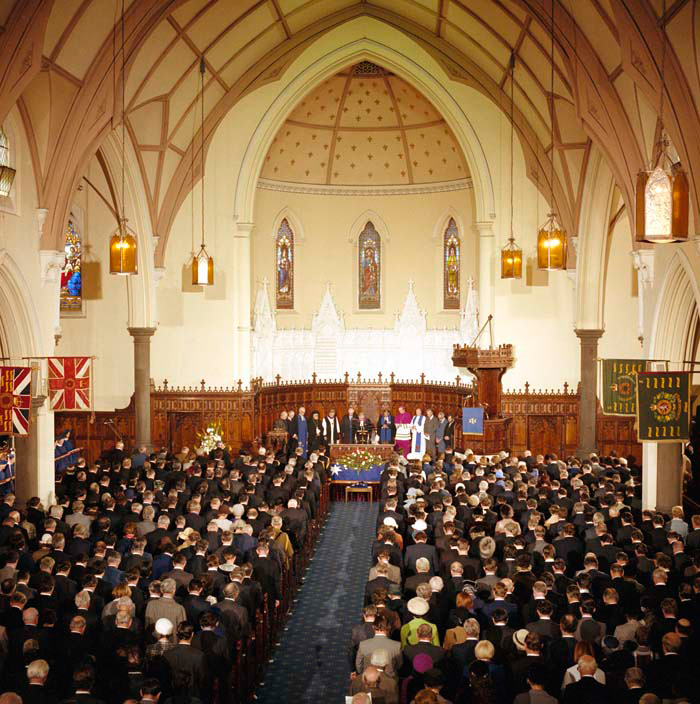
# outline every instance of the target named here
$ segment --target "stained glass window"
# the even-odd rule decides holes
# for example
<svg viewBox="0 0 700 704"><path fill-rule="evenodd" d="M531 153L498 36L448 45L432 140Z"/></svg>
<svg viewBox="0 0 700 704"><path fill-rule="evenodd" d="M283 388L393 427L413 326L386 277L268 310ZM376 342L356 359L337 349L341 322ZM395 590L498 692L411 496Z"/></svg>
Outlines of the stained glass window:
<svg viewBox="0 0 700 704"><path fill-rule="evenodd" d="M276 238L276 309L293 309L294 305L294 234L286 218L280 223Z"/></svg>
<svg viewBox="0 0 700 704"><path fill-rule="evenodd" d="M363 309L379 309L381 302L380 298L381 280L381 239L372 222L368 221L359 237L358 246L359 265L358 308Z"/></svg>
<svg viewBox="0 0 700 704"><path fill-rule="evenodd" d="M61 272L60 289L60 313L77 313L82 312L82 243L81 236L72 218L68 222L64 249L65 255L64 264Z"/></svg>
<svg viewBox="0 0 700 704"><path fill-rule="evenodd" d="M444 234L444 309L451 310L459 310L460 306L460 242L458 230L454 219L450 218L449 222Z"/></svg>

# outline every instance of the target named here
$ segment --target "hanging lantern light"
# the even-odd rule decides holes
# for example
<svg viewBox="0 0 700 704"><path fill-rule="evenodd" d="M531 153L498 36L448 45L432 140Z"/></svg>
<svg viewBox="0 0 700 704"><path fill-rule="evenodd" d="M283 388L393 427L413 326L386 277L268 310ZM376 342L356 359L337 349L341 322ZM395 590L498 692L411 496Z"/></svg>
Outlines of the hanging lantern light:
<svg viewBox="0 0 700 704"><path fill-rule="evenodd" d="M538 232L537 247L537 254L538 268L549 270L562 270L566 268L567 248L566 232L560 225L555 212L550 212L545 222L540 228Z"/></svg>
<svg viewBox="0 0 700 704"><path fill-rule="evenodd" d="M202 56L200 62L201 92L201 118L200 141L200 161L202 174L201 183L201 245L199 253L193 258L192 267L192 281L193 285L213 285L214 281L214 262L213 257L209 256L205 248L204 203L205 182L204 176L204 78L206 67L204 56Z"/></svg>
<svg viewBox="0 0 700 704"><path fill-rule="evenodd" d="M137 250L136 239L128 227L126 218L121 218L119 226L110 239L110 274L121 275L133 275L137 273Z"/></svg>
<svg viewBox="0 0 700 704"><path fill-rule="evenodd" d="M509 238L508 244L503 247L501 251L501 279L518 279L522 277L522 251L515 243L514 238Z"/></svg>
<svg viewBox="0 0 700 704"><path fill-rule="evenodd" d="M687 241L688 235L689 201L689 189L687 175L679 164L672 165L667 149L667 140L662 138L659 160L652 170L643 170L638 173L635 196L636 200L636 242L666 243Z"/></svg>
<svg viewBox="0 0 700 704"><path fill-rule="evenodd" d="M551 112L550 117L550 142L551 146L550 165L550 201L552 205L552 211L548 214L546 222L538 229L537 248L537 256L538 268L548 270L562 270L566 268L567 248L567 232L559 222L554 206L554 160L555 156L554 129L554 34L555 30L554 11L554 0L551 1L551 30L550 79Z"/></svg>
<svg viewBox="0 0 700 704"><path fill-rule="evenodd" d="M515 53L512 51L510 60L511 78L511 88L510 111L511 128L510 159L510 236L508 242L501 250L501 279L518 279L522 277L522 250L516 245L513 233L513 221L514 213L513 200L514 178L514 81Z"/></svg>
<svg viewBox="0 0 700 704"><path fill-rule="evenodd" d="M192 267L192 281L193 285L212 285L214 273L213 267L214 265L213 258L207 254L204 244L202 244L199 253L194 257Z"/></svg>
<svg viewBox="0 0 700 704"><path fill-rule="evenodd" d="M661 81L660 86L659 109L660 139L657 148L658 157L649 170L643 170L638 173L635 195L636 226L635 238L638 242L661 243L681 242L688 239L689 191L687 175L679 163L674 163L668 152L669 141L664 130L664 108L666 41L666 31L662 29ZM666 14L664 0L662 17Z"/></svg>
<svg viewBox="0 0 700 704"><path fill-rule="evenodd" d="M4 131L0 127L0 196L6 197L9 196L14 179L17 171L9 165L9 149L7 136Z"/></svg>
<svg viewBox="0 0 700 704"><path fill-rule="evenodd" d="M136 236L127 225L125 202L125 112L126 105L125 98L125 41L124 0L122 0L121 15L121 24L122 44L121 48L122 60L121 74L122 80L121 90L122 104L121 167L121 214L117 213L118 227L111 237L109 250L110 274L119 275L137 275L137 247Z"/></svg>

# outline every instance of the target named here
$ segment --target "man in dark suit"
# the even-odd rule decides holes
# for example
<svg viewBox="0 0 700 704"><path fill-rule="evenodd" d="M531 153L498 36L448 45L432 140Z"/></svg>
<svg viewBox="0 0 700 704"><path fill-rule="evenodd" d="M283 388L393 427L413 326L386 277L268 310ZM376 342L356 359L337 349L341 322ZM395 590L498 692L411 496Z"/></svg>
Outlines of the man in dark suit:
<svg viewBox="0 0 700 704"><path fill-rule="evenodd" d="M415 574L416 570L416 561L420 558L425 558L429 560L432 575L439 574L439 559L435 546L427 544L427 534L423 531L418 531L414 537L415 544L407 547L405 551L404 564L408 574Z"/></svg>
<svg viewBox="0 0 700 704"><path fill-rule="evenodd" d="M417 655L422 654L426 654L431 657L434 667L441 668L441 663L445 656L445 650L438 646L432 644L432 628L430 624L425 623L418 626L417 632L418 642L414 645L407 645L403 651L405 672L411 673L413 658Z"/></svg>
<svg viewBox="0 0 700 704"><path fill-rule="evenodd" d="M351 444L355 442L355 436L357 421L353 408L349 407L346 415L342 419L340 424L342 443Z"/></svg>
<svg viewBox="0 0 700 704"><path fill-rule="evenodd" d="M594 675L597 669L597 664L595 660L592 656L582 656L578 662L578 670L581 676L581 679L568 685L565 689L562 701L563 704L605 704L609 701L606 687L595 679Z"/></svg>
<svg viewBox="0 0 700 704"><path fill-rule="evenodd" d="M225 630L229 649L234 650L236 642L247 636L250 630L250 626L248 618L248 612L245 607L238 603L240 594L240 590L238 584L234 582L229 582L224 588L224 597L216 606L219 612L220 620Z"/></svg>
<svg viewBox="0 0 700 704"><path fill-rule="evenodd" d="M95 697L91 693L95 684L95 670L92 665L85 664L78 667L73 674L73 681L74 693L68 698L64 700L64 704L105 704L103 700Z"/></svg>
<svg viewBox="0 0 700 704"><path fill-rule="evenodd" d="M300 550L303 545L307 529L308 515L302 508L299 508L299 501L295 498L291 498L287 503L287 508L280 514L283 520L284 529L293 539L293 545L296 550Z"/></svg>
<svg viewBox="0 0 700 704"><path fill-rule="evenodd" d="M206 658L204 653L191 645L194 630L190 624L186 622L178 624L177 633L178 644L165 652L164 657L170 667L174 681L189 681L189 693L201 699L208 700L207 694L210 688Z"/></svg>
<svg viewBox="0 0 700 704"><path fill-rule="evenodd" d="M258 544L255 555L251 560L253 567L253 579L259 583L263 592L268 598L268 607L271 609L279 603L280 597L280 582L281 574L279 564L269 556L269 546L267 541L261 540Z"/></svg>

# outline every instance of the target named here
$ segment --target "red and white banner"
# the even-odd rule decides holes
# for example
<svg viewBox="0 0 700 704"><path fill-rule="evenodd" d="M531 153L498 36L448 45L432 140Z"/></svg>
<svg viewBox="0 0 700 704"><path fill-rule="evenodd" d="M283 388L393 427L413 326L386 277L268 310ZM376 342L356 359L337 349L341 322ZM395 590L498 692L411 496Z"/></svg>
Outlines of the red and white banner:
<svg viewBox="0 0 700 704"><path fill-rule="evenodd" d="M28 434L31 402L31 367L14 367L0 366L0 434L23 435Z"/></svg>
<svg viewBox="0 0 700 704"><path fill-rule="evenodd" d="M91 403L92 357L56 357L48 359L48 385L50 406L52 410L63 411L91 411Z"/></svg>

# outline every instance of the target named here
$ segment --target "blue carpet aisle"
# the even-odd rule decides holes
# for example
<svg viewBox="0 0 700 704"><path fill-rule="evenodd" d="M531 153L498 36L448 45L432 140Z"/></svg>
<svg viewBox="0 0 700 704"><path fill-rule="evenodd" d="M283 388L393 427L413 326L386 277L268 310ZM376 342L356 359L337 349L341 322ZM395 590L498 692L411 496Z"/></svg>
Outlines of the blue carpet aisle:
<svg viewBox="0 0 700 704"><path fill-rule="evenodd" d="M342 704L348 685L350 672L349 653L352 626L360 620L368 571L371 565L371 549L378 510L377 503L332 503L330 514L315 553L279 646L273 652L274 663L269 664L263 683L257 692L257 701L262 704L310 703L317 704Z"/></svg>

